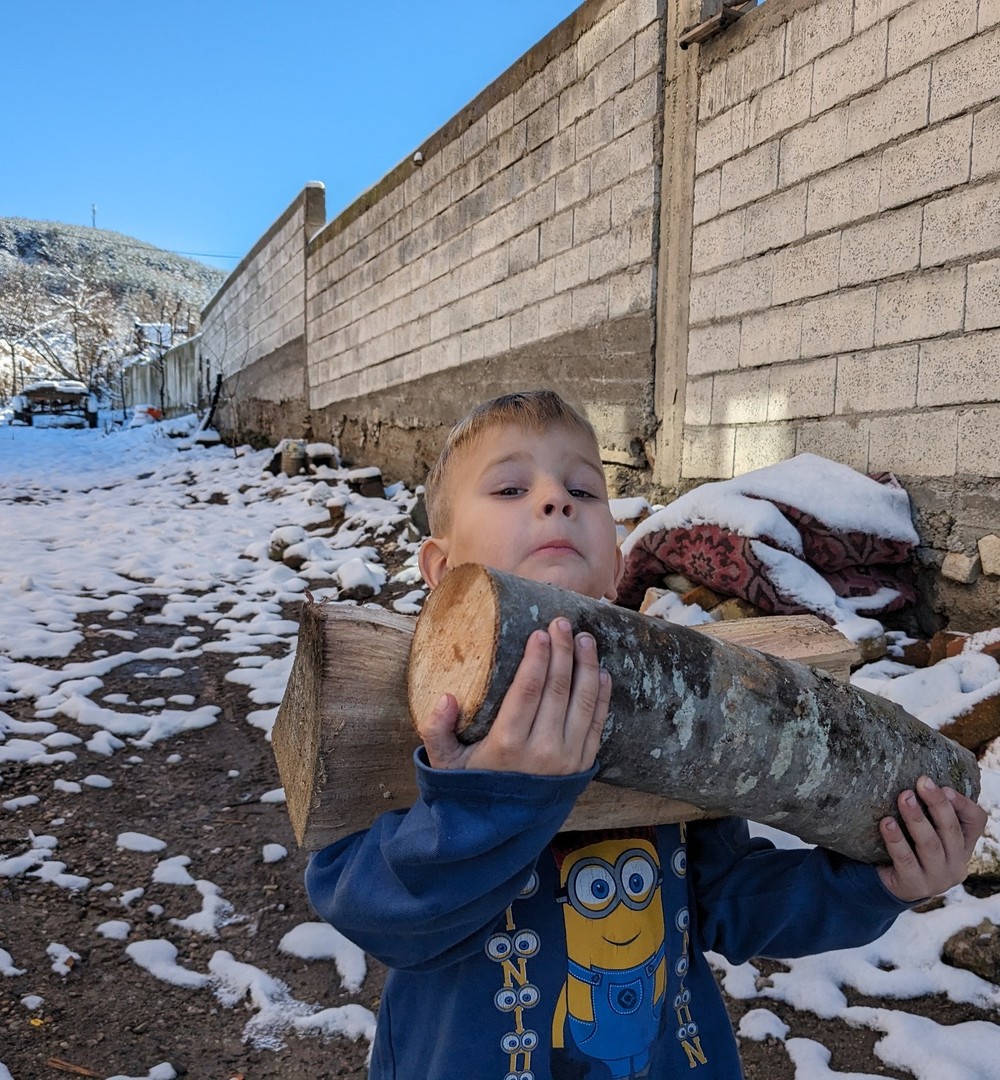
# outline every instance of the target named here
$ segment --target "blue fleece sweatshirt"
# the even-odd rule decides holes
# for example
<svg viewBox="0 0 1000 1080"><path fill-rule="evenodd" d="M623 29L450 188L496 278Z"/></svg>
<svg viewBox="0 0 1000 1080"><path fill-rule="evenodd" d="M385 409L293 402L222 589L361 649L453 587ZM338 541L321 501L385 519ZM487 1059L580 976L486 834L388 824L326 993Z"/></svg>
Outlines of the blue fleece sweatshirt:
<svg viewBox="0 0 1000 1080"><path fill-rule="evenodd" d="M596 832L558 832L592 772L568 777L431 769L420 749L415 756L420 797L411 809L384 814L367 831L354 834L313 855L305 879L316 912L389 969L382 997L370 1073L372 1080L613 1080L621 1078L735 1080L742 1076L735 1039L705 951L716 951L735 964L755 956L790 957L860 945L879 937L907 905L887 892L874 869L822 850L778 850L765 840L750 838L745 821L733 819Z"/></svg>

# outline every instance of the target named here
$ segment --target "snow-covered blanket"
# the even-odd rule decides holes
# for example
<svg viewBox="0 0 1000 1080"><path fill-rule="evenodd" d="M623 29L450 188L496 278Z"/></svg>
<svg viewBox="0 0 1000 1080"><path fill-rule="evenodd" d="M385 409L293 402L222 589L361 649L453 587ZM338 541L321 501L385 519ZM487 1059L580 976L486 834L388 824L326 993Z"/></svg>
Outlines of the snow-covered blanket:
<svg viewBox="0 0 1000 1080"><path fill-rule="evenodd" d="M625 572L619 590L619 603L638 608L648 587L660 585L665 574L678 573L719 593L744 598L766 613L785 614L812 612L840 626L850 637L865 636L856 612L880 613L894 610L915 599L915 590L907 564L918 539L911 520L908 495L891 473L868 477L842 464L809 453L725 481L703 484L644 520L624 542Z"/></svg>

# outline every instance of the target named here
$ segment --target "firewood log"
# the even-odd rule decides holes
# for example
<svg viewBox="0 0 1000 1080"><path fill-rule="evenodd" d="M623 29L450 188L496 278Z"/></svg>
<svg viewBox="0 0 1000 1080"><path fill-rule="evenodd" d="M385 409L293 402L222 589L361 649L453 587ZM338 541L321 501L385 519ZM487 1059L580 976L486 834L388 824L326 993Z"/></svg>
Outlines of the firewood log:
<svg viewBox="0 0 1000 1080"><path fill-rule="evenodd" d="M888 701L810 669L574 593L470 564L450 571L428 599L416 625L408 672L410 713L421 716L446 690L458 698L460 738L471 742L487 734L513 678L528 635L560 615L595 637L601 662L613 678L611 706L599 754L599 777L603 782L691 803L711 814L736 814L788 831L805 840L871 863L888 861L877 825L884 816L897 816L895 797L923 774L972 798L979 797L979 769L973 755Z"/></svg>

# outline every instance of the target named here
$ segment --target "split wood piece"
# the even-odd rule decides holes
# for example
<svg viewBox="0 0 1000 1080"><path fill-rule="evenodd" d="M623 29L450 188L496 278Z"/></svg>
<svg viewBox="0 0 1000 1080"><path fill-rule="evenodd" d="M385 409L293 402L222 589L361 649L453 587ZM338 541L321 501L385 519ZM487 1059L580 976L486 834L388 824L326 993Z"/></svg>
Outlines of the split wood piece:
<svg viewBox="0 0 1000 1080"><path fill-rule="evenodd" d="M312 851L367 826L384 810L410 806L417 794L411 753L420 744L411 722L406 698L407 667L416 620L380 608L308 603L303 606L297 654L272 735L274 749L295 837L301 847ZM701 629L739 639L774 654L845 670L856 653L848 640L813 616L785 616L709 625ZM685 820L706 815L687 803L601 783L589 785L576 803L565 827L578 830Z"/></svg>
<svg viewBox="0 0 1000 1080"><path fill-rule="evenodd" d="M595 637L602 664L612 676L612 699L599 756L599 777L606 782L687 801L710 813L737 814L790 832L805 840L867 862L887 861L877 824L881 818L897 814L895 798L924 774L975 799L979 793L979 770L974 756L892 703L805 667L563 590L470 564L450 571L428 599L419 618L412 645L408 689L411 713L420 714L446 690L459 700L459 737L470 742L486 735L512 680L528 635L560 615Z"/></svg>

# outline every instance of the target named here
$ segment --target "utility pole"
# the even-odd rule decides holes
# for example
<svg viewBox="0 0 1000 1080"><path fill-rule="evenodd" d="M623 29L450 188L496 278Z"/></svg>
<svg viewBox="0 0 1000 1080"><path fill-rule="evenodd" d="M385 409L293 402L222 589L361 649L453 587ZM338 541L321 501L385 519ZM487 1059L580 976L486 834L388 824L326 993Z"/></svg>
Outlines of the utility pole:
<svg viewBox="0 0 1000 1080"><path fill-rule="evenodd" d="M97 208L96 204L92 204L91 208L92 218L92 227L96 228L96 216Z"/></svg>

